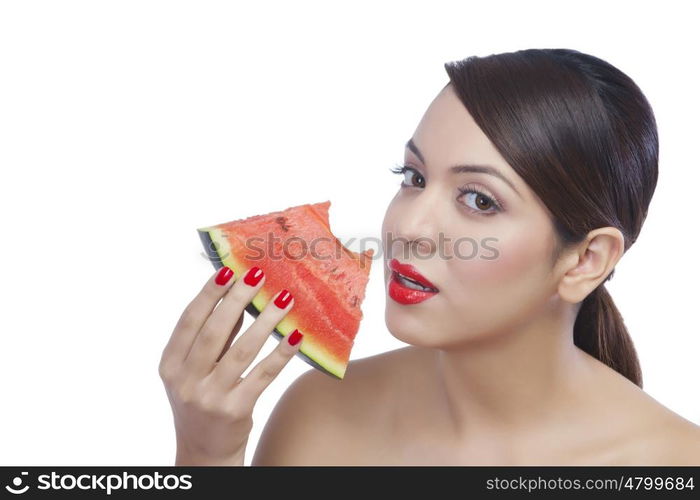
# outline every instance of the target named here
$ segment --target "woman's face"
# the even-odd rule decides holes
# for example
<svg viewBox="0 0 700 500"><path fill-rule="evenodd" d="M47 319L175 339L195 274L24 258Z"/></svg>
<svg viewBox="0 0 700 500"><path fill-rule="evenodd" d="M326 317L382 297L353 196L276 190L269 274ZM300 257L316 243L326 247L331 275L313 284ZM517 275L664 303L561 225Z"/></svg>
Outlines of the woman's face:
<svg viewBox="0 0 700 500"><path fill-rule="evenodd" d="M554 232L547 209L497 151L453 91L449 84L432 102L422 118L405 152L405 166L410 168L399 177L406 186L399 189L387 208L382 228L387 300L385 319L388 328L395 337L409 344L436 347L454 346L488 338L525 327L532 319L540 317L556 298L557 285L550 258L554 245ZM391 258L413 266L438 289L438 293L413 292L392 282ZM490 166L498 175L471 171L453 172L451 168L462 165ZM480 191L463 194L459 189ZM425 299L411 302L411 296Z"/></svg>

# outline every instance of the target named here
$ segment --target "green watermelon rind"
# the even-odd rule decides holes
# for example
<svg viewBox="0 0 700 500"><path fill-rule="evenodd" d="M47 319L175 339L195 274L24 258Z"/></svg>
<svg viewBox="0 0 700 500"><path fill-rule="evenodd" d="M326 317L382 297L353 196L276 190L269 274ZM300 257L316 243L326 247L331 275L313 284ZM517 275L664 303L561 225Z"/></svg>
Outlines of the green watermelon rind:
<svg viewBox="0 0 700 500"><path fill-rule="evenodd" d="M231 269L240 267L230 262L232 255L229 248L222 248L221 244L226 239L216 235L222 231L215 228L202 228L197 230L208 258L216 270L227 264ZM336 379L343 379L346 368L343 364L327 362L328 356L319 351L312 343L305 344L297 351L296 355L316 369ZM264 301L258 293L244 309L256 319L264 307ZM279 341L294 329L290 328L284 333L284 325L292 323L284 318L271 332Z"/></svg>

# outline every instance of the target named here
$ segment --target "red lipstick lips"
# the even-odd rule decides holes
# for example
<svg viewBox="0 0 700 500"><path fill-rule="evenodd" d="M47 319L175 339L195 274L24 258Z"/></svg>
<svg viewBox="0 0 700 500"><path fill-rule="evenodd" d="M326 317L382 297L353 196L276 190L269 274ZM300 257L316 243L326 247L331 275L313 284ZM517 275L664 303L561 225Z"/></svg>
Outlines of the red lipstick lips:
<svg viewBox="0 0 700 500"><path fill-rule="evenodd" d="M415 304L424 301L440 292L438 289L414 267L409 264L403 264L395 259L391 259L389 263L389 267L392 273L388 291L391 298L402 304Z"/></svg>

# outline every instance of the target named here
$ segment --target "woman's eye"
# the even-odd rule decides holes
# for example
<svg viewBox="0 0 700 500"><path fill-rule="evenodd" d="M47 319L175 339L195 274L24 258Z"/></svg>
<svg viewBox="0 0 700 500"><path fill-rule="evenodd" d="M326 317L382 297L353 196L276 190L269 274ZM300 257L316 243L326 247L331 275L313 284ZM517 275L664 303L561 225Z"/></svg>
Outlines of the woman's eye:
<svg viewBox="0 0 700 500"><path fill-rule="evenodd" d="M469 185L459 189L460 194L458 200L463 197L467 200L463 204L467 206L472 212L481 215L491 215L503 211L503 207L500 201L494 196L488 195L478 189L474 186ZM397 174L404 174L404 181L400 183L401 188L408 187L425 187L425 178L414 168L404 165L397 165L391 171Z"/></svg>
<svg viewBox="0 0 700 500"><path fill-rule="evenodd" d="M404 166L398 166L391 171L398 174L404 174L404 181L400 184L402 188L403 187L415 186L416 187L425 187L425 178L416 170L414 168L403 165Z"/></svg>
<svg viewBox="0 0 700 500"><path fill-rule="evenodd" d="M469 188L460 189L460 198L465 198L465 203L469 208L478 213L488 215L502 210L501 209L500 205L491 197L472 187L467 187Z"/></svg>
<svg viewBox="0 0 700 500"><path fill-rule="evenodd" d="M408 179L404 184L410 186L414 185L417 187L425 187L425 180L422 175L413 169L406 169L406 173L409 174Z"/></svg>

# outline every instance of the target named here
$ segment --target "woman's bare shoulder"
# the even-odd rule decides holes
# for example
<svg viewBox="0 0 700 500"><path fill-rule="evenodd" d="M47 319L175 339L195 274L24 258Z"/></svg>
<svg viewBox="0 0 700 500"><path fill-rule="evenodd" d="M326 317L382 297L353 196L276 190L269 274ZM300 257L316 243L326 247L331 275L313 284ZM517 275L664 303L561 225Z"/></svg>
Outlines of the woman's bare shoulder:
<svg viewBox="0 0 700 500"><path fill-rule="evenodd" d="M700 426L689 422L687 423L679 423L678 428L671 435L671 442L672 462L668 462L686 465L700 465Z"/></svg>
<svg viewBox="0 0 700 500"><path fill-rule="evenodd" d="M404 373L410 373L411 360L416 357L416 351L412 346L393 350L350 361L343 379L339 380L324 374L315 369L311 369L300 376L297 382L302 386L306 386L305 392L328 398L327 402L332 403L333 407L346 418L342 419L347 423L348 417L355 414L360 418L365 418L369 415L377 415L384 408L389 407L388 403L395 393Z"/></svg>
<svg viewBox="0 0 700 500"><path fill-rule="evenodd" d="M658 403L662 407L650 434L651 447L657 451L659 465L700 465L700 426L688 420L662 405Z"/></svg>
<svg viewBox="0 0 700 500"><path fill-rule="evenodd" d="M637 403L625 409L629 416L629 453L630 463L638 463L642 465L700 465L700 426L683 417L661 403L646 392L639 388Z"/></svg>
<svg viewBox="0 0 700 500"><path fill-rule="evenodd" d="M398 358L405 356L404 348L350 361L343 379L337 379L312 368L300 375L287 389L273 410L263 430L251 465L348 465L361 461L369 451L361 447L380 439L385 430L391 406L390 399L393 392L394 369Z"/></svg>

